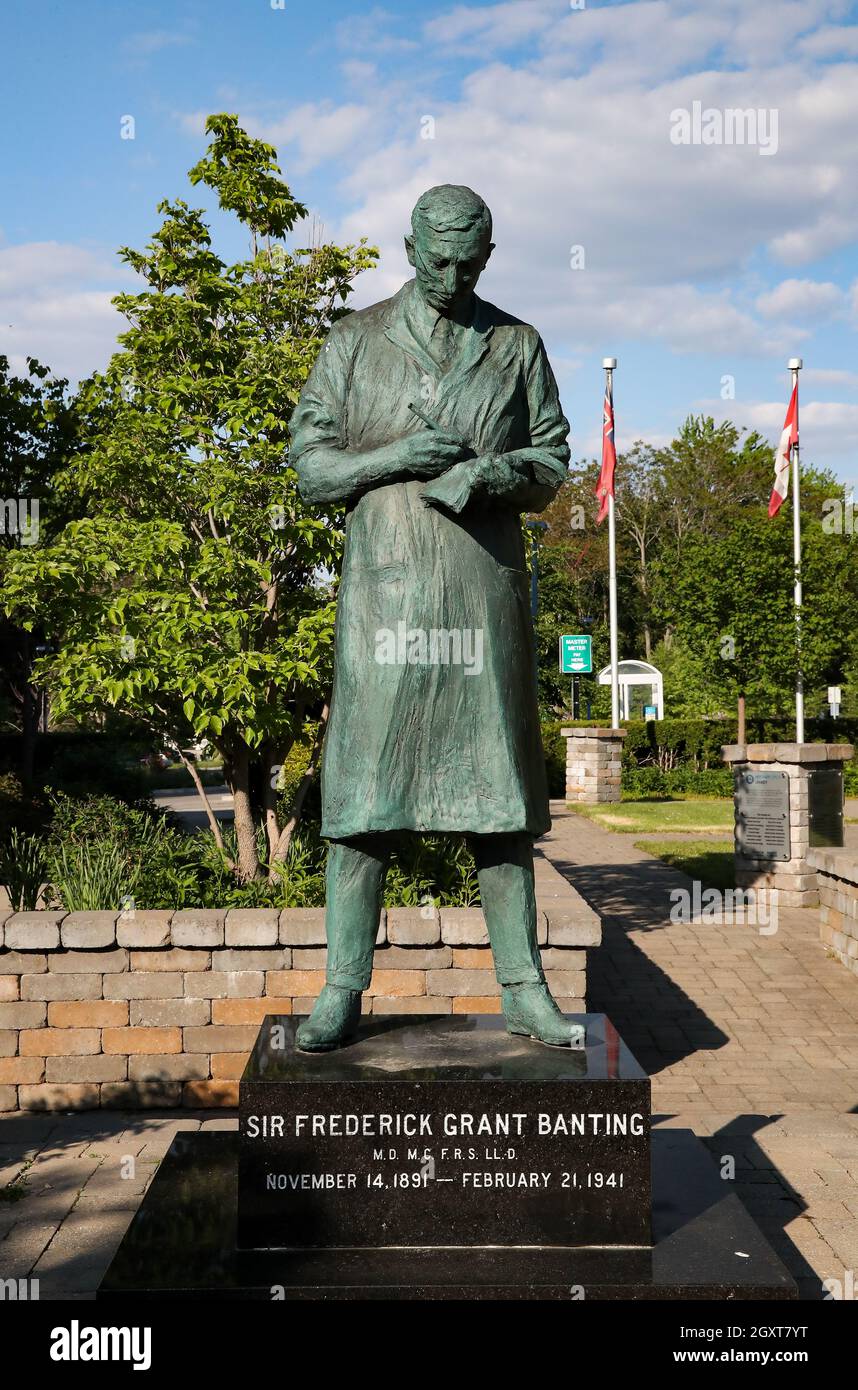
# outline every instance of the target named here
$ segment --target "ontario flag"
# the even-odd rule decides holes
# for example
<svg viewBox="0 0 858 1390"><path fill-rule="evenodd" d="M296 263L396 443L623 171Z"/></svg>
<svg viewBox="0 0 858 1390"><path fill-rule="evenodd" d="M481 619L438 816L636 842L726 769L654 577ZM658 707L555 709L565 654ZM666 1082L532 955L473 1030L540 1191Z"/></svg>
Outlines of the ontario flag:
<svg viewBox="0 0 858 1390"><path fill-rule="evenodd" d="M793 447L797 445L799 436L798 425L798 384L796 380L792 393L775 459L775 480L769 503L768 512L769 517L774 517L788 495L791 458Z"/></svg>
<svg viewBox="0 0 858 1390"><path fill-rule="evenodd" d="M605 393L603 415L602 454L601 471L595 491L600 503L596 524L600 524L609 511L609 498L614 496L614 479L616 464L614 421L612 390L612 380L609 375Z"/></svg>

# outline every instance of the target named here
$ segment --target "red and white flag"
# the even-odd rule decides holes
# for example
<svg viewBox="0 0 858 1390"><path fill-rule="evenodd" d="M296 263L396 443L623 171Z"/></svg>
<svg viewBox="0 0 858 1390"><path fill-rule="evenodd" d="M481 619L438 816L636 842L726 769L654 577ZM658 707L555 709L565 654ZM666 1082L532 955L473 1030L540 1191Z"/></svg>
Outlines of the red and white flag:
<svg viewBox="0 0 858 1390"><path fill-rule="evenodd" d="M609 497L614 497L614 479L616 464L612 383L610 375L606 387L603 416L602 458L600 475L595 491L600 501L597 524L601 523L609 509Z"/></svg>
<svg viewBox="0 0 858 1390"><path fill-rule="evenodd" d="M788 495L791 458L793 448L798 442L798 385L797 380L793 390L775 460L775 482L770 498L768 511L769 517L774 517Z"/></svg>

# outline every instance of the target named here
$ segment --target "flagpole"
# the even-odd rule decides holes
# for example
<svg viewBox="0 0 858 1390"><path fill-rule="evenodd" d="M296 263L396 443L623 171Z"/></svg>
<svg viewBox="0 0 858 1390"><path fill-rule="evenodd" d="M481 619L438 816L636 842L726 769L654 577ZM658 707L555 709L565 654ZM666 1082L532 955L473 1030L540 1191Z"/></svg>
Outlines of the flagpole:
<svg viewBox="0 0 858 1390"><path fill-rule="evenodd" d="M611 672L611 728L619 728L618 641L617 585L616 572L616 541L615 502L612 488L608 498L609 573L610 668ZM606 357L602 360L606 376L606 395L613 399L612 376L617 363L617 358Z"/></svg>
<svg viewBox="0 0 858 1390"><path fill-rule="evenodd" d="M796 640L796 679L795 698L796 720L796 744L805 743L804 716L804 699L801 648L801 614L803 597L801 571L800 485L799 442L798 376L803 364L803 359L796 357L789 360L788 366L792 374L792 384L796 394L796 438L792 451L793 519L794 579L794 597Z"/></svg>

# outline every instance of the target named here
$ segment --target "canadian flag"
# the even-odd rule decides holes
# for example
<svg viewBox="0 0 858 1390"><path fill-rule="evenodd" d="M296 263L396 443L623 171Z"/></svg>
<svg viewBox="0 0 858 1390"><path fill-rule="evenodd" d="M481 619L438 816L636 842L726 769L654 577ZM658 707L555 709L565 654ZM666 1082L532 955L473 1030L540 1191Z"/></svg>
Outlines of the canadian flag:
<svg viewBox="0 0 858 1390"><path fill-rule="evenodd" d="M775 482L770 498L768 510L769 517L775 516L788 494L792 448L798 443L799 434L798 425L798 385L797 380L793 390L775 460Z"/></svg>

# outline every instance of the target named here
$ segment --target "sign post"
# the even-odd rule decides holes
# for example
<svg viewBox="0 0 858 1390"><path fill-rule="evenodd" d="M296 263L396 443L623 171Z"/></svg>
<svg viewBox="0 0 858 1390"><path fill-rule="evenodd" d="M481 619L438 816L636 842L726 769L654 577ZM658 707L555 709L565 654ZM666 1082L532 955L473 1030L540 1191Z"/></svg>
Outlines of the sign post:
<svg viewBox="0 0 858 1390"><path fill-rule="evenodd" d="M579 718L579 700L578 675L592 674L592 637L588 634L566 634L559 637L559 669L561 674L572 675L572 719Z"/></svg>
<svg viewBox="0 0 858 1390"><path fill-rule="evenodd" d="M560 673L570 675L591 674L593 669L592 662L592 636L587 635L562 635L559 640L560 662Z"/></svg>

